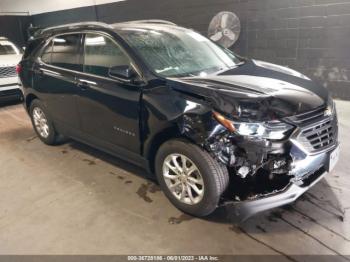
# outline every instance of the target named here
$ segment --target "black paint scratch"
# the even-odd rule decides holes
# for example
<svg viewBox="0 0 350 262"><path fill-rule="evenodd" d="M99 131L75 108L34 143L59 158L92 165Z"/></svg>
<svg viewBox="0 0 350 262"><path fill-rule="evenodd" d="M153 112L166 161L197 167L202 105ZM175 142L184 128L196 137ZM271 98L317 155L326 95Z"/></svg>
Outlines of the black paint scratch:
<svg viewBox="0 0 350 262"><path fill-rule="evenodd" d="M253 240L266 247L283 256L287 259L291 261L293 261L297 262L297 260L290 256L277 249L270 245L258 239L252 235L250 234L240 227L238 229L248 237Z"/></svg>
<svg viewBox="0 0 350 262"><path fill-rule="evenodd" d="M326 230L336 235L344 240L348 242L350 242L350 239L349 239L341 234L322 224L315 219L311 217L303 212L295 208L293 208L294 211L300 214L303 218L308 220L320 226Z"/></svg>
<svg viewBox="0 0 350 262"><path fill-rule="evenodd" d="M309 237L317 242L321 245L333 252L337 255L349 261L350 261L350 258L347 257L341 254L337 251L332 248L317 238L313 236L309 233L301 228L295 225L287 220L286 220L281 214L280 219L292 227L300 231L301 232L305 235Z"/></svg>
<svg viewBox="0 0 350 262"><path fill-rule="evenodd" d="M256 225L256 228L260 231L264 233L266 233L267 232L265 228L261 227L260 225Z"/></svg>
<svg viewBox="0 0 350 262"><path fill-rule="evenodd" d="M314 201L315 200L320 201L317 197L309 193L306 195L304 195L302 199L308 202L322 210L334 216L339 220L342 222L344 221L344 212L338 208L331 205L330 206L338 211L342 213L342 215L340 215L326 208ZM329 201L323 201L326 202L329 204L330 204ZM311 199L312 197L314 200Z"/></svg>
<svg viewBox="0 0 350 262"><path fill-rule="evenodd" d="M316 200L320 200L319 201L327 203L328 205L343 215L344 215L345 212L341 207L334 204L329 200L326 200L321 197L321 199L320 199L316 196L313 194L309 192L308 191L308 196Z"/></svg>

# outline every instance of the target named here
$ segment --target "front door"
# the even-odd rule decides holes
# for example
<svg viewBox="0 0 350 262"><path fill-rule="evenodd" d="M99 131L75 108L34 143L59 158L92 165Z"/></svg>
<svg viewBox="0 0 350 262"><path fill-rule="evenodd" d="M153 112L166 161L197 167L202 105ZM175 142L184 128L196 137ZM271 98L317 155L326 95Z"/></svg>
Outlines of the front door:
<svg viewBox="0 0 350 262"><path fill-rule="evenodd" d="M77 76L78 85L80 88L78 102L78 110L80 115L82 131L97 143L110 148L116 148L139 154L140 150L139 113L139 109L141 92L140 87L119 79L111 78L108 73L110 68L116 66L131 65L131 61L122 48L113 40L108 36L95 33L86 33L84 40L84 65L83 73Z"/></svg>

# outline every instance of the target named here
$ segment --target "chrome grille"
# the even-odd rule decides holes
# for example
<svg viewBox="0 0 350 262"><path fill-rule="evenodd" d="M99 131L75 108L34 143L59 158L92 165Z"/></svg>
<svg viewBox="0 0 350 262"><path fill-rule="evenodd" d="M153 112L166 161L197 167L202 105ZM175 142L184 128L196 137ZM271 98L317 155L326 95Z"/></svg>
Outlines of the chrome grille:
<svg viewBox="0 0 350 262"><path fill-rule="evenodd" d="M322 120L324 117L326 108L318 108L318 109L302 114L294 116L288 118L288 120L298 125L303 125L311 123L314 123L315 121Z"/></svg>
<svg viewBox="0 0 350 262"><path fill-rule="evenodd" d="M13 67L0 67L0 78L4 78L17 76L16 75L16 67L12 66Z"/></svg>
<svg viewBox="0 0 350 262"><path fill-rule="evenodd" d="M316 153L323 150L330 148L336 144L338 140L338 126L336 112L334 108L333 113L329 114L329 108L319 108L312 111L298 115L286 118L285 120L294 124L299 127L293 138L308 152L311 153Z"/></svg>
<svg viewBox="0 0 350 262"><path fill-rule="evenodd" d="M310 127L303 129L300 134L299 139L307 149L311 152L322 150L332 145L336 142L337 133L336 126L334 126L333 119L329 118L328 120L318 123Z"/></svg>

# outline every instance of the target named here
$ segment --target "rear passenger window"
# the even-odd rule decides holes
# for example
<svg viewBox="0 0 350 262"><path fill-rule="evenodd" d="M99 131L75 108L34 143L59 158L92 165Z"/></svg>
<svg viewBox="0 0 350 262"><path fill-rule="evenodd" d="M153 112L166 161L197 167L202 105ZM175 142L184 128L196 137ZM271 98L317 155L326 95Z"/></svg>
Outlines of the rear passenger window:
<svg viewBox="0 0 350 262"><path fill-rule="evenodd" d="M119 46L107 37L96 34L86 34L85 41L84 64L84 72L106 77L108 76L109 68L116 66L126 65L130 65L130 60L125 54Z"/></svg>
<svg viewBox="0 0 350 262"><path fill-rule="evenodd" d="M82 65L80 61L79 47L81 39L81 34L70 34L68 35L64 35L58 36L53 39L53 43L51 61L52 65L72 70L82 71Z"/></svg>

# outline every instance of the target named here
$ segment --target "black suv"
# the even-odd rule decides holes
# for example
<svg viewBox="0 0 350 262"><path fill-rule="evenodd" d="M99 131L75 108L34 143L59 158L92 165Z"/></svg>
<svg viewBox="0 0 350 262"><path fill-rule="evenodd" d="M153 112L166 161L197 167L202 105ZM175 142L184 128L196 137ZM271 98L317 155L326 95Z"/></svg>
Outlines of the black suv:
<svg viewBox="0 0 350 262"><path fill-rule="evenodd" d="M19 68L26 108L31 118L36 133L44 143L51 145L64 137L72 138L100 149L155 172L161 188L173 204L184 212L197 216L205 216L211 213L220 205L233 205L239 219L245 219L255 213L292 202L317 182L334 167L339 155L336 109L328 91L294 70L269 63L240 57L229 50L221 47L195 31L183 28L167 21L149 20L119 23L110 25L92 22L73 24L38 30L29 42Z"/></svg>

